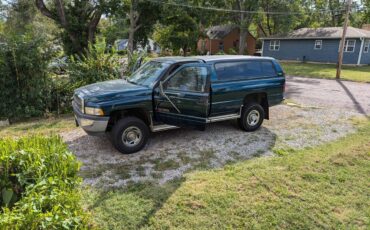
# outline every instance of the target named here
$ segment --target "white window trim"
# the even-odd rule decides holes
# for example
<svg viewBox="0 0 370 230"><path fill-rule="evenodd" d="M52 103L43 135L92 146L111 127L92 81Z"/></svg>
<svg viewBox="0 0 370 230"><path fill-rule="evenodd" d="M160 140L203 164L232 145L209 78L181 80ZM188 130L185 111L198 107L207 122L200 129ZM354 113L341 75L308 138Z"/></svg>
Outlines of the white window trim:
<svg viewBox="0 0 370 230"><path fill-rule="evenodd" d="M344 51L346 53L353 53L355 52L356 44L356 39L347 39L345 40ZM353 50L354 51L348 51L348 45L349 41L354 41Z"/></svg>
<svg viewBox="0 0 370 230"><path fill-rule="evenodd" d="M280 40L270 40L269 49L271 51L279 51L280 49ZM278 47L277 49L275 48ZM273 50L272 48L273 46Z"/></svg>
<svg viewBox="0 0 370 230"><path fill-rule="evenodd" d="M314 50L321 50L323 45L323 41L321 40L315 40L314 45ZM317 48L316 45L317 42L320 42L320 48Z"/></svg>
<svg viewBox="0 0 370 230"><path fill-rule="evenodd" d="M363 49L363 53L369 53L370 47L370 40L365 40L365 44ZM366 49L367 47L367 51Z"/></svg>

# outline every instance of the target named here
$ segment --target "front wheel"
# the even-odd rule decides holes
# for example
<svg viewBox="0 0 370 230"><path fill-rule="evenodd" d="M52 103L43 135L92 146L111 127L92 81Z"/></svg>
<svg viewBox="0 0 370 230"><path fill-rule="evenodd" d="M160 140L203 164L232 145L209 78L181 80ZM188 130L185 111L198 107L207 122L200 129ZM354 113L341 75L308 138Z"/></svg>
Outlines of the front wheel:
<svg viewBox="0 0 370 230"><path fill-rule="evenodd" d="M262 125L264 118L264 110L260 104L254 103L250 103L243 107L240 119L238 119L239 126L244 130L248 132L254 131L258 129Z"/></svg>
<svg viewBox="0 0 370 230"><path fill-rule="evenodd" d="M118 121L113 127L111 133L111 139L112 143L116 149L122 153L127 154L133 153L141 150L146 144L148 140L149 134L149 128L142 120L135 117L125 117Z"/></svg>

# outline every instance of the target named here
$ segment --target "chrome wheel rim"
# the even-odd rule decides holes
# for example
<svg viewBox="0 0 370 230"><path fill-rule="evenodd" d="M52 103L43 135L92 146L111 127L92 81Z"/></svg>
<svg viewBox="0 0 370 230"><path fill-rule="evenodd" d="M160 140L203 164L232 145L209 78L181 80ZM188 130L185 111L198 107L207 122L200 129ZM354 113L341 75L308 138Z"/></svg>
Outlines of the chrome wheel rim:
<svg viewBox="0 0 370 230"><path fill-rule="evenodd" d="M142 133L140 129L138 127L134 126L131 126L124 130L124 131L122 135L122 141L126 146L130 146L131 147L135 146L139 144L142 138Z"/></svg>
<svg viewBox="0 0 370 230"><path fill-rule="evenodd" d="M255 110L251 110L253 111L250 111L247 117L247 123L249 126L253 126L257 125L260 119L260 115L259 111Z"/></svg>

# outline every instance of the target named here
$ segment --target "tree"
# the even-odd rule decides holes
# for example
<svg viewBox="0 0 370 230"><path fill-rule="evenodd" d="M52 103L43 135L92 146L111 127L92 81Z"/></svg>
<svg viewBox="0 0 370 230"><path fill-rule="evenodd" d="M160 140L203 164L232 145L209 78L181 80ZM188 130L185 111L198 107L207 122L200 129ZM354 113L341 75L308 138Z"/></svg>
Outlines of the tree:
<svg viewBox="0 0 370 230"><path fill-rule="evenodd" d="M128 32L128 41L129 61L131 61L133 52L135 48L137 43L141 43L143 46L147 43L148 37L154 30L154 26L161 15L161 10L158 4L152 3L148 1L132 0L125 0L125 7L122 8L123 11L118 11L120 17L125 16L128 20L129 27Z"/></svg>
<svg viewBox="0 0 370 230"><path fill-rule="evenodd" d="M109 18L103 18L99 24L98 28L99 32L100 30L101 36L105 38L107 44L112 46L114 45L116 40L126 38L128 37L128 21L126 17L120 18L122 17L114 15Z"/></svg>
<svg viewBox="0 0 370 230"><path fill-rule="evenodd" d="M56 22L63 30L62 36L65 52L68 54L75 54L73 53L81 54L87 47L89 42L94 44L98 24L103 14L109 14L114 9L116 9L119 3L118 0L50 0L50 6L47 5L44 0L35 0L36 6L42 14Z"/></svg>
<svg viewBox="0 0 370 230"><path fill-rule="evenodd" d="M0 117L8 117L12 119L23 117L39 116L44 114L48 108L50 101L50 79L48 73L48 64L54 55L54 51L49 40L48 34L41 30L39 26L46 26L38 18L37 11L34 5L27 0L15 0L7 6L6 19L4 26L6 33L1 33L0 56Z"/></svg>
<svg viewBox="0 0 370 230"><path fill-rule="evenodd" d="M364 11L363 18L363 23L365 24L369 24L370 22L370 0L364 0L363 2L364 8L363 6Z"/></svg>
<svg viewBox="0 0 370 230"><path fill-rule="evenodd" d="M240 30L239 47L239 54L244 54L245 50L246 37L247 37L249 27L255 15L256 14L247 13L244 11L254 11L258 10L259 4L259 0L233 0L230 2L232 8L238 10L239 12L234 18L234 22L238 25Z"/></svg>
<svg viewBox="0 0 370 230"><path fill-rule="evenodd" d="M184 52L185 56L188 48L195 49L199 35L199 30L198 25L194 19L184 10L176 10L172 9L171 15L169 11L166 15L168 16L162 18L161 23L157 25L154 35L155 40L160 44L162 48L168 48L172 49L176 54L181 48Z"/></svg>
<svg viewBox="0 0 370 230"><path fill-rule="evenodd" d="M257 25L263 36L268 36L276 34L282 34L300 27L305 23L307 23L307 16L303 14L288 14L284 15L278 14L260 13L255 21ZM282 5L280 0L260 0L260 9L264 12L282 12L301 13L305 10L303 5L301 1L289 1ZM309 26L308 24L304 26Z"/></svg>
<svg viewBox="0 0 370 230"><path fill-rule="evenodd" d="M34 21L36 17L36 9L32 3L26 0L17 0L9 4L6 11L6 16L5 29L6 31L10 31L14 33L22 34L26 29L26 27L29 27Z"/></svg>

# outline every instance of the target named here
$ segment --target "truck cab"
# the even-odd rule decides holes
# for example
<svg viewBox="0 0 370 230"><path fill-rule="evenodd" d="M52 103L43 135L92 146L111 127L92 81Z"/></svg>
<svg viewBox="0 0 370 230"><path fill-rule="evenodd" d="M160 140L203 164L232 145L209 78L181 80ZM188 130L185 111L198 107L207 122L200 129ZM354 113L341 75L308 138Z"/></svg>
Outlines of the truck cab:
<svg viewBox="0 0 370 230"><path fill-rule="evenodd" d="M95 135L108 134L112 143L116 149L125 154L136 152L142 149L146 144L151 132L156 132L183 127L192 127L199 130L205 130L208 123L234 119L238 119L239 126L244 130L249 132L257 130L262 124L264 119L269 119L269 107L279 104L284 99L285 78L284 73L278 62L274 58L243 56L223 56L171 57L154 59L144 64L127 79L122 79L97 83L77 89L72 103L77 125L82 127L88 134Z"/></svg>

